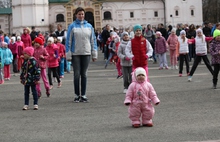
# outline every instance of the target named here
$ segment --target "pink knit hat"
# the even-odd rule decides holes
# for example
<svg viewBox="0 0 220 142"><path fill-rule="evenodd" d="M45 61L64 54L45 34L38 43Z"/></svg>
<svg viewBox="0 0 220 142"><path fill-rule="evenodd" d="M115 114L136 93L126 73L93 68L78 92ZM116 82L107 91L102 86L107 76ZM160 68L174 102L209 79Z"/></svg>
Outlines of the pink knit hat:
<svg viewBox="0 0 220 142"><path fill-rule="evenodd" d="M23 53L25 53L29 55L29 56L33 56L34 52L34 48L32 47L26 47L23 51Z"/></svg>
<svg viewBox="0 0 220 142"><path fill-rule="evenodd" d="M158 31L157 30L156 35L159 35L161 38L162 35L160 31Z"/></svg>

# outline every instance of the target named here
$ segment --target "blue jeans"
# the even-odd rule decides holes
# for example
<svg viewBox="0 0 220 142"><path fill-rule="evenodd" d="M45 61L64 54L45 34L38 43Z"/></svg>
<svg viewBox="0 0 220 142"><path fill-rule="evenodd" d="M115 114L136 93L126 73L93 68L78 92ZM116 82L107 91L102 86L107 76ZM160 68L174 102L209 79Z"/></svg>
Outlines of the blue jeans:
<svg viewBox="0 0 220 142"><path fill-rule="evenodd" d="M72 63L74 71L74 85L75 95L80 96L80 76L81 78L81 96L85 96L86 94L87 78L87 73L88 67L90 60L90 55L72 55Z"/></svg>
<svg viewBox="0 0 220 142"><path fill-rule="evenodd" d="M64 76L64 58L61 58L59 64L59 74L60 76Z"/></svg>
<svg viewBox="0 0 220 142"><path fill-rule="evenodd" d="M37 105L38 103L38 97L36 87L36 85L24 85L24 89L25 93L24 91L24 97L25 105L29 105L29 101L30 87L33 95L34 105Z"/></svg>
<svg viewBox="0 0 220 142"><path fill-rule="evenodd" d="M115 53L110 52L108 59L106 62L106 66L107 66L111 59L115 54Z"/></svg>

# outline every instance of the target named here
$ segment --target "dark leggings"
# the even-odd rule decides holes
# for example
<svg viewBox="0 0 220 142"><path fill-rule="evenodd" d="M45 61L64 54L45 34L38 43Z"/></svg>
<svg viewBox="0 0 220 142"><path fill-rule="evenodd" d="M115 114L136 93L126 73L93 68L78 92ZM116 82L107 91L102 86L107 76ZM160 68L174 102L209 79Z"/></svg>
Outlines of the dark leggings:
<svg viewBox="0 0 220 142"><path fill-rule="evenodd" d="M189 61L188 54L180 54L179 57L179 74L182 74L184 61L185 59L186 69L187 75L189 72Z"/></svg>
<svg viewBox="0 0 220 142"><path fill-rule="evenodd" d="M196 56L191 70L190 72L190 76L194 76L193 75L198 65L201 61L202 58L204 62L207 67L212 75L213 75L213 70L211 66L208 57L207 59L207 55L203 55L205 56Z"/></svg>
<svg viewBox="0 0 220 142"><path fill-rule="evenodd" d="M52 67L54 68L48 68L48 74L49 84L52 85L53 85L52 81L51 72L53 72L53 74L57 79L58 83L60 83L61 82L57 71L57 67Z"/></svg>
<svg viewBox="0 0 220 142"><path fill-rule="evenodd" d="M213 78L213 84L215 84L216 85L218 81L218 76L220 68L220 64L214 64L213 67L214 65Z"/></svg>

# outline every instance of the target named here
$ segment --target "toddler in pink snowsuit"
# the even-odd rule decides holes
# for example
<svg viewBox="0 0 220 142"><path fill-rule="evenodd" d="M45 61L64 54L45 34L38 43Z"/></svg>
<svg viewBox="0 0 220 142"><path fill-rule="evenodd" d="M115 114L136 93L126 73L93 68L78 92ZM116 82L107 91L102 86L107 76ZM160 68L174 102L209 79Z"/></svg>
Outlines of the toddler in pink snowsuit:
<svg viewBox="0 0 220 142"><path fill-rule="evenodd" d="M146 72L144 68L140 67L138 67L133 73L132 78L133 82L130 85L127 91L126 96L124 103L125 105L129 106L128 113L129 111L129 118L130 118L132 122L132 126L136 128L140 127L141 121L140 122L140 117L142 117L142 125L147 127L151 127L153 126L152 119L155 113L154 108L152 104L157 105L160 103L160 100L159 100L155 91L152 85L152 84L147 81Z"/></svg>

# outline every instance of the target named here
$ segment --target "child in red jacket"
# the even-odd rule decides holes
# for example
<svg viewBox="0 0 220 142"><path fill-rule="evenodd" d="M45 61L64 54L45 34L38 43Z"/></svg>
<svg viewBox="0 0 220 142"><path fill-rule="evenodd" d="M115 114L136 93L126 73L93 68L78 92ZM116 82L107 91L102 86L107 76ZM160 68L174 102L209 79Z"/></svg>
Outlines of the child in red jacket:
<svg viewBox="0 0 220 142"><path fill-rule="evenodd" d="M47 50L43 47L44 43L42 38L38 37L36 39L35 37L34 44L35 49L34 52L34 56L37 61L38 64L41 70L41 73L40 74L44 84L46 90L46 94L48 98L50 95L49 89L50 89L49 83L46 75L46 62L49 55L48 54ZM41 96L41 89L40 84L39 82L36 86L37 91L38 95L38 98L42 97Z"/></svg>

